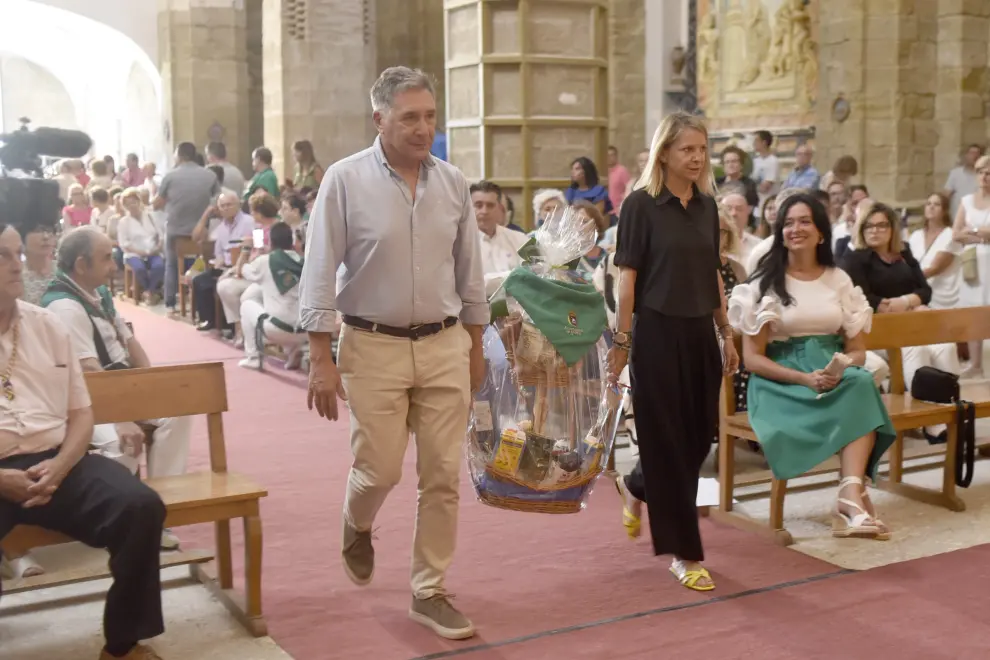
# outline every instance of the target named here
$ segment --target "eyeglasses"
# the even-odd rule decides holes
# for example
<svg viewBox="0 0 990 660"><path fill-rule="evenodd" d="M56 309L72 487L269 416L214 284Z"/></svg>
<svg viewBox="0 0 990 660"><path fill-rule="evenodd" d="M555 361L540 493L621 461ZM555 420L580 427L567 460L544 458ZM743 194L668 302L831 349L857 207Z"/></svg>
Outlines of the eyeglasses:
<svg viewBox="0 0 990 660"><path fill-rule="evenodd" d="M887 222L881 222L879 223L866 223L864 226L864 231L879 231L886 230L890 229L891 225Z"/></svg>

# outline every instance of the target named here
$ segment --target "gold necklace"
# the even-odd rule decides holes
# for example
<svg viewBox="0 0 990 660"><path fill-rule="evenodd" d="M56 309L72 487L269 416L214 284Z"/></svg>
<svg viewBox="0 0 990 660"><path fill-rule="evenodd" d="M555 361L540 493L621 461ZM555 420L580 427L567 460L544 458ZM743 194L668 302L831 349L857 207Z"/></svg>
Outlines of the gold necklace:
<svg viewBox="0 0 990 660"><path fill-rule="evenodd" d="M19 322L15 318L13 330L11 355L3 372L0 376L0 389L2 389L3 396L9 401L14 401L15 395L11 378L16 363L18 354L19 334Z"/></svg>

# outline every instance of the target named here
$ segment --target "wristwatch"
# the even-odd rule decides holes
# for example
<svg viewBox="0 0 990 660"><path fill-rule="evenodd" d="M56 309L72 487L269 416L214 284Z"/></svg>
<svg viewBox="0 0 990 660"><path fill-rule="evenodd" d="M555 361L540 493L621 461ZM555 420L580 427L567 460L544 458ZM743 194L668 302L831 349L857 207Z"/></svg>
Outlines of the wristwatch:
<svg viewBox="0 0 990 660"><path fill-rule="evenodd" d="M629 345L631 342L631 333L625 332L616 332L613 336L613 343L621 346L624 345Z"/></svg>

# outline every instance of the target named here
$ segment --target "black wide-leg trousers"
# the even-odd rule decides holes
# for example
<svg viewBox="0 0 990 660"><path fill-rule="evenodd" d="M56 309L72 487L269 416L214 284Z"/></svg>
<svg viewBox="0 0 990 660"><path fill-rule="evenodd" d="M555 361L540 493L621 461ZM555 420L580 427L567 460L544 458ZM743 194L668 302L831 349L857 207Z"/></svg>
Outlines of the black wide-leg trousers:
<svg viewBox="0 0 990 660"><path fill-rule="evenodd" d="M28 524L63 533L90 546L107 549L110 555L109 566L113 581L107 595L104 614L104 631L108 647L127 648L130 644L157 636L164 632L160 578L160 543L166 509L158 494L116 462L98 455L86 454L68 474L46 505L25 509L19 504L0 499L0 541L18 524ZM25 470L58 454L57 449L45 453L13 456L0 460L0 469Z"/></svg>
<svg viewBox="0 0 990 660"><path fill-rule="evenodd" d="M712 316L689 318L667 316L645 308L635 315L630 367L631 387L640 456L635 468L625 479L626 488L633 497L646 502L654 551L656 555L669 554L690 561L702 561L704 557L696 505L700 469L710 450L718 421L718 402L721 384L722 360Z"/></svg>

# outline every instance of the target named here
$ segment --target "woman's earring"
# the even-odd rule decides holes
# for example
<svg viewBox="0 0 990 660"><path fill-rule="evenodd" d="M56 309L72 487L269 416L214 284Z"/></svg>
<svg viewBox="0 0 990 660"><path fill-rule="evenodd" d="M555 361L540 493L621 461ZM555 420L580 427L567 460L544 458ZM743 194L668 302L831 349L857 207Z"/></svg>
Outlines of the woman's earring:
<svg viewBox="0 0 990 660"><path fill-rule="evenodd" d="M820 236L820 241L819 239L818 244L823 244L824 242L824 237L822 236Z"/></svg>

